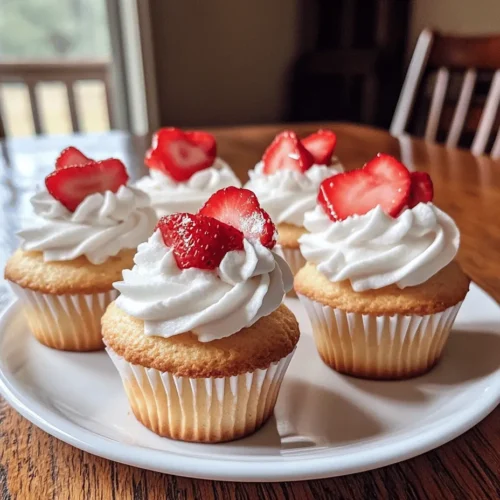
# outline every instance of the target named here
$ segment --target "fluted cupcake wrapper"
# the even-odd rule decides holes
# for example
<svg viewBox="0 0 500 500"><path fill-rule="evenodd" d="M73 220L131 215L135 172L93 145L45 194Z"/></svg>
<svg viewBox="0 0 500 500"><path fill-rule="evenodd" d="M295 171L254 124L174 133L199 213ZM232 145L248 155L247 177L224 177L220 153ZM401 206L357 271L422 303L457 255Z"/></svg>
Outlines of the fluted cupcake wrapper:
<svg viewBox="0 0 500 500"><path fill-rule="evenodd" d="M275 250L289 265L293 275L295 276L300 269L306 264L306 261L299 249L292 249L283 247L280 245L275 246ZM287 295L290 297L296 297L296 293L293 288Z"/></svg>
<svg viewBox="0 0 500 500"><path fill-rule="evenodd" d="M360 377L378 379L399 379L420 375L431 369L439 360L457 314L461 306L461 302L441 312L429 315L403 315L379 316L349 312L323 305L300 294L298 296L305 308L311 321L313 334L317 349L324 362L332 368L342 373Z"/></svg>
<svg viewBox="0 0 500 500"><path fill-rule="evenodd" d="M106 349L121 377L133 413L141 423L159 435L185 441L204 442L219 442L237 439L252 433L262 426L272 414L283 378L294 351L276 363L271 364L267 369L262 369L236 376L221 378L192 378L176 376L170 373L130 363L107 346Z"/></svg>
<svg viewBox="0 0 500 500"><path fill-rule="evenodd" d="M55 349L71 351L92 351L104 348L101 332L101 318L107 307L119 294L116 290L92 294L46 294L21 287L14 283L10 282L11 289L22 302L25 315L32 333L42 344Z"/></svg>
<svg viewBox="0 0 500 500"><path fill-rule="evenodd" d="M288 264L294 276L306 263L306 261L302 255L299 249L292 249L277 245L275 250Z"/></svg>

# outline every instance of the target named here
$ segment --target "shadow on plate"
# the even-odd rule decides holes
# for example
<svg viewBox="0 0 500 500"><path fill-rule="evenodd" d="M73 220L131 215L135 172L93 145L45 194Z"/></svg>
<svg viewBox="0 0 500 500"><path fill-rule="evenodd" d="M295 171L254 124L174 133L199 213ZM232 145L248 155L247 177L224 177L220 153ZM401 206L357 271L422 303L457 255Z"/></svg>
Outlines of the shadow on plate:
<svg viewBox="0 0 500 500"><path fill-rule="evenodd" d="M451 386L473 381L491 374L500 368L500 335L489 332L463 329L458 331L452 331L441 360L430 372L419 377L401 381L375 381L346 377L347 382L361 390L391 399L417 403L432 398L432 394L424 391L431 385L442 385Z"/></svg>
<svg viewBox="0 0 500 500"><path fill-rule="evenodd" d="M452 331L442 359L435 369L422 379L428 382L437 384L450 385L460 384L487 376L500 369L500 335L495 333L473 330L464 330Z"/></svg>
<svg viewBox="0 0 500 500"><path fill-rule="evenodd" d="M337 393L328 389L296 379L289 379L283 386L275 412L277 429L281 439L281 448L288 453L304 451L308 448L313 448L340 445L344 445L374 437L384 431L382 424L367 411L361 408Z"/></svg>
<svg viewBox="0 0 500 500"><path fill-rule="evenodd" d="M280 449L280 436L277 429L277 422L274 413L269 419L258 431L251 435L235 441L224 443L224 447L230 447L234 449L241 448L241 447L246 448L250 447L254 449L259 448L262 450L269 449L268 453L276 455L278 450Z"/></svg>

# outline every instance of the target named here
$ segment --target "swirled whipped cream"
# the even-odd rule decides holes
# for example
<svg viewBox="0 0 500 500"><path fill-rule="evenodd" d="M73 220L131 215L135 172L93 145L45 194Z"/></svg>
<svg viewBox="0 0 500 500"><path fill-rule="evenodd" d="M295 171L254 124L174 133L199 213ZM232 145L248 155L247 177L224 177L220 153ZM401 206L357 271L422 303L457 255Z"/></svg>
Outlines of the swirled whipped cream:
<svg viewBox="0 0 500 500"><path fill-rule="evenodd" d="M168 337L190 331L194 332L202 343L227 337L253 324L279 307L287 291L291 290L293 278L284 260L260 244L244 240L244 250L227 252L214 272L195 268L178 269L172 249L164 244L161 234L157 229L146 243L141 244L134 259L135 265L132 270L123 270L123 281L113 284L121 293L116 302L118 307L131 316L144 320L144 331L146 335Z"/></svg>
<svg viewBox="0 0 500 500"><path fill-rule="evenodd" d="M137 181L136 186L144 191L150 196L152 205L157 214L157 218L177 212L196 213L203 205L211 194L221 189L231 186L241 187L241 183L227 163L217 157L211 167L197 172L186 182L178 182L159 170L151 169L148 175Z"/></svg>
<svg viewBox="0 0 500 500"><path fill-rule="evenodd" d="M302 227L304 223L304 215L315 207L319 186L323 180L343 171L341 164L335 161L331 166L314 164L304 173L288 170L279 170L270 175L264 174L264 165L261 160L249 173L250 181L244 186L256 194L262 207L267 211L275 224L287 223Z"/></svg>
<svg viewBox="0 0 500 500"><path fill-rule="evenodd" d="M115 192L95 193L86 197L74 212L70 212L67 208L49 194L45 188L31 198L36 217L32 224L18 233L22 241L21 248L28 251L41 251L45 261L64 261L71 260L84 255L93 264L101 264L124 249L134 249L148 238L157 221L155 214L150 205L149 197L138 189L124 185Z"/></svg>
<svg viewBox="0 0 500 500"><path fill-rule="evenodd" d="M342 221L332 222L319 205L313 211L306 214L305 227L310 233L302 236L299 240L301 251L305 258L316 265L318 270L333 282L337 282L350 279L353 290L360 292L370 289L377 289L393 284L401 288L419 285L429 279L453 260L458 250L460 238L459 231L453 219L431 203L420 203L413 208L404 210L397 218L390 217L378 206L363 216L352 216Z"/></svg>

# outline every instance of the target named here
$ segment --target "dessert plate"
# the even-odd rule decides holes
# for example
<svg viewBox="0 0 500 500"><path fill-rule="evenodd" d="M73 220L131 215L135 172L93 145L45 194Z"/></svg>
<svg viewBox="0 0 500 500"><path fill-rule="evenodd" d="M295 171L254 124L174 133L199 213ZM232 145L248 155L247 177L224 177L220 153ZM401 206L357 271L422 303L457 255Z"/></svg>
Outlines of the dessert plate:
<svg viewBox="0 0 500 500"><path fill-rule="evenodd" d="M86 354L59 352L38 344L29 333L17 303L10 305L0 320L0 389L5 397L22 415L47 432L83 450L116 461L156 471L199 478L238 481L286 481L328 477L369 470L413 457L441 445L466 431L492 411L500 401L500 305L474 284L460 312L442 360L434 370L423 376L402 382L380 382L356 379L335 373L322 364L315 350L308 320L296 299L287 299L287 303L296 314L301 326L302 336L281 390L274 417L253 436L230 443L212 445L177 442L156 436L136 421L130 411L115 368L104 352Z"/></svg>

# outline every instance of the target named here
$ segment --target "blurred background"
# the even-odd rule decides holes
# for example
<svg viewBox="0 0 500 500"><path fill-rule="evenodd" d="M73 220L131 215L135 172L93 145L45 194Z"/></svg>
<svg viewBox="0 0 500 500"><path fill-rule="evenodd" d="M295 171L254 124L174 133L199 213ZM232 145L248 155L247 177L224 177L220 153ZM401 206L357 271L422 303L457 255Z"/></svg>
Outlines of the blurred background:
<svg viewBox="0 0 500 500"><path fill-rule="evenodd" d="M196 126L324 120L352 121L389 128L409 60L419 33L425 27L461 35L500 32L500 0L254 0L250 2L217 0L0 0L0 113L4 134L9 137L76 132L97 132L117 128L142 134L161 125Z"/></svg>

